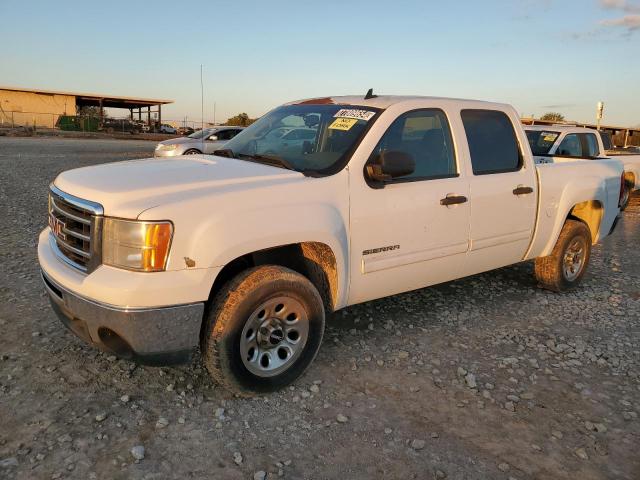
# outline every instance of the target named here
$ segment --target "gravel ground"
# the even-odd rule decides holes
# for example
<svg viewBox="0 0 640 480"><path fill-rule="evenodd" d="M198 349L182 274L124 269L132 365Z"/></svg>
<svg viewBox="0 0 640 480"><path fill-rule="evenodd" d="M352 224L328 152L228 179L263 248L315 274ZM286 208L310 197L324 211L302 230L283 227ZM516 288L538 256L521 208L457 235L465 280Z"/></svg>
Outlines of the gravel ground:
<svg viewBox="0 0 640 480"><path fill-rule="evenodd" d="M178 368L145 368L95 351L65 331L50 309L40 282L35 250L37 234L45 225L47 185L58 172L72 167L147 156L154 146L148 142L87 140L0 138L0 327L0 478L20 479L93 478L126 479L214 478L365 479L640 479L640 423L638 417L640 410L640 197L636 197L614 235L594 248L589 274L580 288L569 294L555 294L536 288L530 262L438 286L351 307L329 318L324 345L308 373L289 389L266 397L238 400L211 382L198 362Z"/></svg>

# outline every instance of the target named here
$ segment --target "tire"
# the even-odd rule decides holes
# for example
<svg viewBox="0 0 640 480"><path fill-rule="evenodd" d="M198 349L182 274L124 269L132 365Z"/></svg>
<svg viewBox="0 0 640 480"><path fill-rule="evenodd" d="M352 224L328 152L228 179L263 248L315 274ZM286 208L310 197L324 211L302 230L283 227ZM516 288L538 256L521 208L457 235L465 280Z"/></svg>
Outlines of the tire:
<svg viewBox="0 0 640 480"><path fill-rule="evenodd" d="M183 155L191 155L199 154L203 153L196 149L190 149L186 151L185 151Z"/></svg>
<svg viewBox="0 0 640 480"><path fill-rule="evenodd" d="M620 203L620 210L623 211L627 208L630 200L631 194L633 190L634 186L634 181L625 176L624 180L623 191L622 197Z"/></svg>
<svg viewBox="0 0 640 480"><path fill-rule="evenodd" d="M568 219L564 225L552 252L549 256L536 258L535 263L535 274L538 281L543 288L558 292L566 291L578 285L582 279L587 269L589 263L591 250L591 235L588 226L580 221Z"/></svg>
<svg viewBox="0 0 640 480"><path fill-rule="evenodd" d="M291 383L303 374L318 352L324 331L325 313L321 297L314 285L304 276L287 268L273 265L267 265L249 269L239 274L225 285L212 301L206 314L201 348L204 363L214 380L233 393L243 396L248 396L276 391Z"/></svg>

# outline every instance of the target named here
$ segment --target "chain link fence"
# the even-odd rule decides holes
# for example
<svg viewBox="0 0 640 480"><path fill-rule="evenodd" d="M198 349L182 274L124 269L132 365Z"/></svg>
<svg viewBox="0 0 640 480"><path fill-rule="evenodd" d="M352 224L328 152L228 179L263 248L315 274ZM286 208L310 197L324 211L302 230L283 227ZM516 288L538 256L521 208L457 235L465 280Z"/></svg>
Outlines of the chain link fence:
<svg viewBox="0 0 640 480"><path fill-rule="evenodd" d="M92 115L69 115L37 112L9 111L0 109L0 128L12 129L47 130L74 131L79 132L132 133L190 133L199 129L214 126L210 123L183 119L179 120L163 119L162 124L152 117L150 126L146 118L140 119L127 117L119 117Z"/></svg>

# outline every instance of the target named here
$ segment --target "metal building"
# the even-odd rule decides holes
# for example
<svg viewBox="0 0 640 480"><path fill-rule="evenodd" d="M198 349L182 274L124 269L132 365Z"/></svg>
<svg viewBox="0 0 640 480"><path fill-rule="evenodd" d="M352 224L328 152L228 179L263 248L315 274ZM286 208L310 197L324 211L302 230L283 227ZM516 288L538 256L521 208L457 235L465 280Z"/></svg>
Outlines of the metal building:
<svg viewBox="0 0 640 480"><path fill-rule="evenodd" d="M87 106L98 107L100 117L104 117L104 108L126 109L131 120L145 121L150 126L152 121L152 114L158 114L154 119L159 125L162 121L162 105L173 103L172 100L117 96L102 94L92 94L11 87L0 86L0 126L29 126L55 128L61 116L75 116L80 109Z"/></svg>

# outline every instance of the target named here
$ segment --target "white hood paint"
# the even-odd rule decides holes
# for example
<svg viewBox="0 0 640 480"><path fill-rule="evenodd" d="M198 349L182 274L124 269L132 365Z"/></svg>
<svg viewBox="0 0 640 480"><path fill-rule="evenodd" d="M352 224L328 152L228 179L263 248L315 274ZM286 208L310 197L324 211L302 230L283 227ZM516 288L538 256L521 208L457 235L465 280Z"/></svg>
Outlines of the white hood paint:
<svg viewBox="0 0 640 480"><path fill-rule="evenodd" d="M172 201L176 196L182 199L189 196L212 195L218 190L234 190L239 187L246 190L254 187L304 180L304 174L276 167L235 159L205 155L192 155L167 159L145 159L113 163L81 168L63 172L54 181L55 186L65 192L80 198L100 203L104 207L105 215L126 218L137 218L143 211Z"/></svg>

